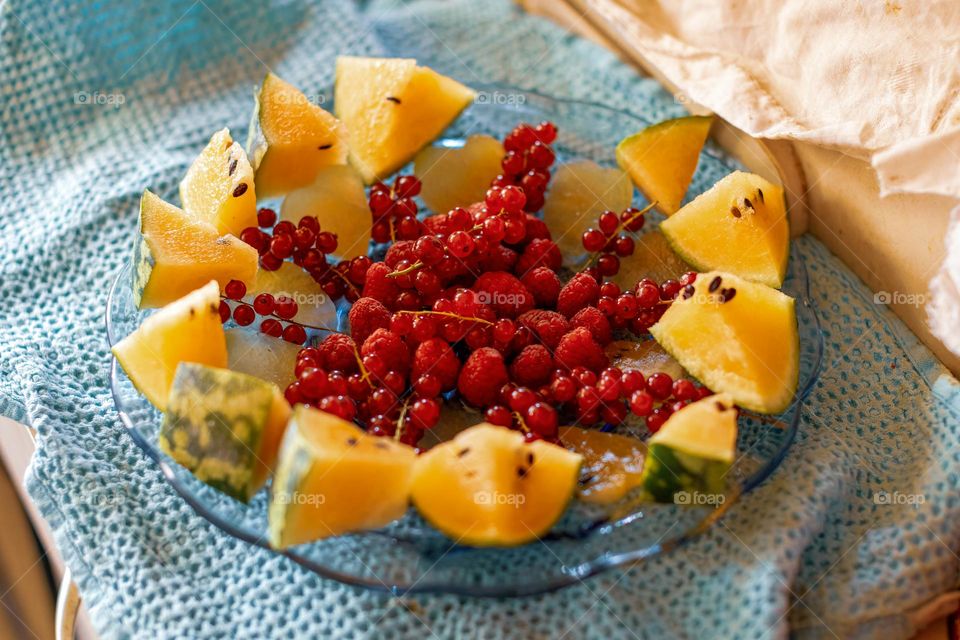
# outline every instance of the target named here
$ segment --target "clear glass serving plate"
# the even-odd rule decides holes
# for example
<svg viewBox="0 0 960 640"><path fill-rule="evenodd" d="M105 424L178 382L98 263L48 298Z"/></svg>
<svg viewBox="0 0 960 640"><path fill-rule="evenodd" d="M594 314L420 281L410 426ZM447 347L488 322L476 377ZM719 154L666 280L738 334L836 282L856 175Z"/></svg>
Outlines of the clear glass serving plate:
<svg viewBox="0 0 960 640"><path fill-rule="evenodd" d="M764 481L779 466L795 436L804 400L816 379L823 350L822 335L802 259L794 255L783 291L796 298L801 350L799 391L788 412L770 418L744 414L740 421L737 459L729 476L730 490L719 505L675 505L642 503L633 495L616 504L604 507L573 501L561 521L542 539L516 548L472 548L459 546L424 522L412 509L401 520L381 530L337 537L283 550L272 549L265 539L268 487L245 505L203 484L158 449L156 437L161 416L135 388L114 359L111 365L111 387L118 414L133 440L158 465L167 481L198 514L228 534L286 557L324 577L362 587L400 594L434 592L486 597L522 596L561 589L613 568L641 564L650 557L676 550L708 529L746 493ZM583 158L614 167L614 149L619 139L652 123L642 115L587 102L563 100L509 87L488 87L445 133L439 144L458 147L471 134L486 133L500 138L520 121L535 122L548 119L558 124L560 134L554 146L559 162ZM118 274L108 297L106 327L111 346L134 330L147 314L133 304L129 265ZM699 192L738 166L710 142L703 153L692 193Z"/></svg>

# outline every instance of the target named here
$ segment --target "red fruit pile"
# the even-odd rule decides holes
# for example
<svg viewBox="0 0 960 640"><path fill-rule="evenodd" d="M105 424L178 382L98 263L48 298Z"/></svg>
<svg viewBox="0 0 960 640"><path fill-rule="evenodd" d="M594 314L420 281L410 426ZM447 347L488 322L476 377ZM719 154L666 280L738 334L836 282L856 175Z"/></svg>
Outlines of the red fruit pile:
<svg viewBox="0 0 960 640"><path fill-rule="evenodd" d="M362 424L372 433L416 445L426 431L438 424L443 400L463 402L484 412L488 422L522 430L528 439L557 440L559 424L623 423L630 411L645 419L651 432L659 428L672 411L710 392L688 381L611 367L604 348L619 330L643 335L696 274L658 284L644 279L628 292L603 278L617 272L607 264L633 253L633 240L628 234L642 228L645 211L605 212L584 238L585 247L597 253L597 263L562 283L559 273L563 258L545 223L530 212L540 209L555 157L550 145L558 134L553 124L519 125L504 140L503 170L480 203L419 219L415 198L422 186L414 176L399 176L390 187L377 182L369 192L374 242L388 245L381 261L360 258L331 265L325 256L336 248L336 239L325 238L314 218L304 218L298 227L277 219L271 210L261 210L260 226L273 229L272 236L261 229L245 229L243 239L259 249L264 267L275 269L287 258L309 271L333 298L344 296L353 303L349 311L350 335L334 332L298 353L295 381L284 392L290 404L303 403ZM256 314L267 316L260 327L269 334L298 339L294 323L277 333L273 326L291 311L278 300L268 306L259 296L252 305L240 304L231 314L237 324L251 324ZM242 300L241 283L230 284L226 297Z"/></svg>
<svg viewBox="0 0 960 640"><path fill-rule="evenodd" d="M332 264L328 260L328 256L336 251L338 244L337 234L322 230L316 216L304 216L297 225L287 220L277 221L276 211L262 207L258 212L258 223L261 228L249 227L241 231L241 240L258 250L261 268L272 271L278 270L286 259L290 259L313 277L333 301L343 297L352 302L359 298L367 270L371 263L370 257L362 256Z"/></svg>
<svg viewBox="0 0 960 640"><path fill-rule="evenodd" d="M307 339L306 329L327 329L323 327L310 327L294 320L299 310L296 300L286 296L275 297L268 293L262 293L256 296L251 304L244 300L247 292L246 284L238 280L230 280L224 289L219 308L220 320L225 323L232 317L237 326L249 326L259 317L263 318L259 326L260 331L268 335L286 340L295 344L304 344ZM231 307L229 301L235 301L235 305Z"/></svg>

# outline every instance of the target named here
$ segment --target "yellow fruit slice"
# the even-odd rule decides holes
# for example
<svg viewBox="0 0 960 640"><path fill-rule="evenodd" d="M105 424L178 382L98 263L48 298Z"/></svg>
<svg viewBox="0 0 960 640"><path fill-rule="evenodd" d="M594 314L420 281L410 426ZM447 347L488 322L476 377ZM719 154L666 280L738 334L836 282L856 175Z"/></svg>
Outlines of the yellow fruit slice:
<svg viewBox="0 0 960 640"><path fill-rule="evenodd" d="M668 216L679 209L697 167L700 152L707 138L712 122L712 116L688 116L658 123L626 138L619 143L616 150L617 163L628 173L650 202L657 202L657 208Z"/></svg>
<svg viewBox="0 0 960 640"><path fill-rule="evenodd" d="M644 468L642 480L645 490L658 502L671 502L681 505L697 506L722 504L727 483L726 477L735 458L737 434L736 410L729 394L717 394L695 402L674 413L648 441L648 455Z"/></svg>
<svg viewBox="0 0 960 640"><path fill-rule="evenodd" d="M202 152L192 164L180 184L181 204L187 213L198 220L214 225L221 234L232 234L238 238L245 227L257 227L256 208L256 196L254 184L253 170L241 145L233 141L227 128L214 134Z"/></svg>
<svg viewBox="0 0 960 640"><path fill-rule="evenodd" d="M388 439L368 435L354 424L318 410L298 405L294 411L281 446L268 514L270 543L275 547L282 548L349 532L378 528L403 516L408 507L411 472L417 456L413 449Z"/></svg>
<svg viewBox="0 0 960 640"><path fill-rule="evenodd" d="M630 256L621 258L619 272L608 279L618 284L625 291L633 289L642 278L650 278L659 283L669 279L677 279L686 272L691 271L689 266L673 249L660 231L656 229L643 234L636 238L634 253Z"/></svg>
<svg viewBox="0 0 960 640"><path fill-rule="evenodd" d="M606 209L619 213L631 205L633 187L627 174L617 168L605 168L592 161L582 160L561 165L553 177L545 197L544 219L568 266L578 264L586 254L581 242L581 235L589 228L598 226L598 215Z"/></svg>
<svg viewBox="0 0 960 640"><path fill-rule="evenodd" d="M438 445L419 457L415 465L411 493L412 500L423 517L457 543L476 546L511 546L529 542L546 533L562 514L576 489L581 457L558 446L541 441L526 444L521 433L504 428L482 423L459 434L451 441Z"/></svg>
<svg viewBox="0 0 960 640"><path fill-rule="evenodd" d="M576 427L562 427L559 432L560 438L565 447L583 457L577 493L578 498L586 503L605 504L615 503L624 497L634 488L640 486L646 450L644 443L637 438Z"/></svg>
<svg viewBox="0 0 960 640"><path fill-rule="evenodd" d="M421 197L431 211L438 213L445 213L456 207L467 207L476 202L482 202L491 182L501 171L501 163L504 153L503 145L493 137L485 135L469 136L462 148L440 147L428 147L419 152L414 161L414 173L422 182Z"/></svg>
<svg viewBox="0 0 960 640"><path fill-rule="evenodd" d="M263 269L259 272L254 285L248 289L246 298L252 301L259 293L270 293L276 299L282 296L293 299L298 304L298 312L292 319L311 328L335 329L337 324L337 311L335 305L312 276L293 263L285 262L276 272Z"/></svg>
<svg viewBox="0 0 960 640"><path fill-rule="evenodd" d="M143 321L138 329L113 346L112 352L137 389L158 409L164 410L177 366L182 362L192 362L220 368L226 368L227 358L224 331L219 315L220 290L216 282L212 281L163 308Z"/></svg>
<svg viewBox="0 0 960 640"><path fill-rule="evenodd" d="M233 371L191 363L181 363L176 370L159 436L160 448L192 472L198 479L245 503L263 486L275 462L279 444L290 414L290 408L276 386L255 377Z"/></svg>
<svg viewBox="0 0 960 640"><path fill-rule="evenodd" d="M789 254L789 229L782 189L757 175L736 171L727 176L661 224L660 229L680 256L699 270L721 270L773 287L779 287L785 278Z"/></svg>
<svg viewBox="0 0 960 640"><path fill-rule="evenodd" d="M301 91L272 73L268 73L256 96L256 105L252 120L251 133L247 147L256 172L255 179L258 195L262 198L275 197L311 183L320 169L327 166L345 164L348 152L347 131L334 116L309 100Z"/></svg>
<svg viewBox="0 0 960 640"><path fill-rule="evenodd" d="M297 224L301 218L308 215L317 217L322 230L337 234L338 244L335 254L344 260L367 254L371 237L372 220L362 180L356 170L346 164L322 168L310 185L290 192L284 200L281 209L282 218Z"/></svg>
<svg viewBox="0 0 960 640"><path fill-rule="evenodd" d="M135 247L133 262L133 292L135 304L140 308L150 308L164 306L212 280L216 280L222 288L233 278L249 283L255 279L258 267L258 252L232 235L221 236L213 225L194 220L182 210L164 201L149 191L144 191L140 205L140 237Z"/></svg>
<svg viewBox="0 0 960 640"><path fill-rule="evenodd" d="M335 111L350 133L350 161L360 172L366 184L385 178L407 163L420 149L438 136L473 101L475 94L471 89L426 67L418 67L413 59L387 59L348 57L337 58L335 86Z"/></svg>
<svg viewBox="0 0 960 640"><path fill-rule="evenodd" d="M796 393L799 369L799 341L794 299L770 287L750 282L734 275L720 272L709 272L697 275L692 296L682 292L662 317L650 330L655 339L692 375L715 391L729 393L736 405L762 413L779 413L787 408Z"/></svg>
<svg viewBox="0 0 960 640"><path fill-rule="evenodd" d="M295 380L295 371L296 358L302 346L270 336L252 328L241 328L235 327L225 331L228 366L230 370L251 375L274 384L282 391Z"/></svg>

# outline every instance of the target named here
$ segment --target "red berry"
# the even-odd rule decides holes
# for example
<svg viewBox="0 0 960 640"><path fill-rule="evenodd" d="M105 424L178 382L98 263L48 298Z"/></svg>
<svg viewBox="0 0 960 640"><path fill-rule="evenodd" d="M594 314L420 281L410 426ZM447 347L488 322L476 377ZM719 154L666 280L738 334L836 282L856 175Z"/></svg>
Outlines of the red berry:
<svg viewBox="0 0 960 640"><path fill-rule="evenodd" d="M275 257L282 260L291 256L294 248L294 241L292 235L277 235L275 234L273 239L270 242L269 252Z"/></svg>
<svg viewBox="0 0 960 640"><path fill-rule="evenodd" d="M257 213L258 225L263 228L267 228L272 227L276 224L277 216L276 212L272 209L268 208L260 208Z"/></svg>
<svg viewBox="0 0 960 640"><path fill-rule="evenodd" d="M403 175L397 177L394 184L394 191L399 198L411 198L419 194L422 186L420 181L415 175Z"/></svg>
<svg viewBox="0 0 960 640"><path fill-rule="evenodd" d="M307 338L305 330L302 326L294 324L290 324L283 329L282 338L287 341L296 344L303 344Z"/></svg>
<svg viewBox="0 0 960 640"><path fill-rule="evenodd" d="M464 364L458 378L458 388L461 395L468 403L478 407L490 405L496 402L500 388L508 379L508 373L501 354L492 348L486 347L474 351L468 358Z"/></svg>
<svg viewBox="0 0 960 640"><path fill-rule="evenodd" d="M294 242L297 248L306 250L314 245L316 235L314 231L307 227L299 227L294 234Z"/></svg>
<svg viewBox="0 0 960 640"><path fill-rule="evenodd" d="M671 395L673 386L673 381L670 375L662 372L657 372L648 377L647 382L647 388L654 397L660 400L664 400Z"/></svg>
<svg viewBox="0 0 960 640"><path fill-rule="evenodd" d="M558 417L555 409L549 405L543 402L535 402L526 409L525 422L529 429L542 437L552 438L557 435Z"/></svg>
<svg viewBox="0 0 960 640"><path fill-rule="evenodd" d="M593 277L585 273L581 273L576 275L564 285L558 296L557 305L557 311L565 316L570 317L583 308L595 304L599 297L599 285Z"/></svg>
<svg viewBox="0 0 960 640"><path fill-rule="evenodd" d="M656 433L660 429L670 416L670 410L665 407L660 407L655 409L646 417L646 422L648 430L651 434Z"/></svg>
<svg viewBox="0 0 960 640"><path fill-rule="evenodd" d="M676 400L683 401L693 401L699 398L699 394L698 389L692 381L685 379L678 379L673 383L672 390L673 396Z"/></svg>
<svg viewBox="0 0 960 640"><path fill-rule="evenodd" d="M535 129L536 138L544 144L551 144L556 139L557 129L553 122L545 121L537 125Z"/></svg>
<svg viewBox="0 0 960 640"><path fill-rule="evenodd" d="M539 266L526 273L521 279L522 284L533 294L536 304L542 307L551 307L555 305L560 291L562 287L560 280L555 271L546 266Z"/></svg>
<svg viewBox="0 0 960 640"><path fill-rule="evenodd" d="M637 208L630 207L622 212L620 219L626 229L632 232L637 232L641 230L645 223L645 217Z"/></svg>
<svg viewBox="0 0 960 640"><path fill-rule="evenodd" d="M608 365L608 359L601 346L594 339L590 331L584 327L578 327L573 329L562 338L556 348L554 355L558 365L571 369L578 366L582 366L593 371L600 371Z"/></svg>
<svg viewBox="0 0 960 640"><path fill-rule="evenodd" d="M619 218L615 212L609 210L602 212L598 219L598 222L600 229L607 237L611 236L615 232L619 225Z"/></svg>
<svg viewBox="0 0 960 640"><path fill-rule="evenodd" d="M595 340L602 346L609 344L612 339L612 329L609 321L604 313L596 307L588 306L575 313L570 321L571 327L584 327L588 329Z"/></svg>
<svg viewBox="0 0 960 640"><path fill-rule="evenodd" d="M356 414L356 405L350 398L343 395L332 396L334 395L323 397L318 406L320 410L337 416L346 421L352 421Z"/></svg>
<svg viewBox="0 0 960 640"><path fill-rule="evenodd" d="M649 281L641 281L637 286L635 294L637 303L640 308L647 309L654 307L660 301L660 290L656 285Z"/></svg>
<svg viewBox="0 0 960 640"><path fill-rule="evenodd" d="M324 254L331 254L337 249L338 243L337 236L329 231L322 231L317 234L315 246Z"/></svg>
<svg viewBox="0 0 960 640"><path fill-rule="evenodd" d="M531 168L538 169L545 169L550 167L554 163L555 156L551 148L538 140L528 149L528 158Z"/></svg>
<svg viewBox="0 0 960 640"><path fill-rule="evenodd" d="M616 427L625 421L627 414L627 406L622 402L615 402L611 404L606 404L602 406L600 414L603 421Z"/></svg>
<svg viewBox="0 0 960 640"><path fill-rule="evenodd" d="M696 272L691 271L683 274L679 279L680 284L683 286L692 285L695 281L697 276Z"/></svg>
<svg viewBox="0 0 960 640"><path fill-rule="evenodd" d="M606 403L611 403L617 400L620 396L622 389L619 378L602 376L596 386L597 392L601 399Z"/></svg>
<svg viewBox="0 0 960 640"><path fill-rule="evenodd" d="M301 218L298 223L298 228L304 228L308 229L314 233L314 235L320 231L320 226L317 217L308 215Z"/></svg>
<svg viewBox="0 0 960 640"><path fill-rule="evenodd" d="M623 235L619 235L614 243L614 250L617 255L621 257L626 257L632 255L635 249L635 241L631 237Z"/></svg>
<svg viewBox="0 0 960 640"><path fill-rule="evenodd" d="M517 387L511 392L509 400L509 405L512 410L522 414L537 401L537 396L532 390L526 387Z"/></svg>
<svg viewBox="0 0 960 640"><path fill-rule="evenodd" d="M640 417L648 416L653 411L654 399L647 391L639 390L632 393L630 397L630 408L633 413Z"/></svg>
<svg viewBox="0 0 960 640"><path fill-rule="evenodd" d="M510 371L512 379L519 384L531 387L537 387L547 383L554 366L553 359L548 349L542 345L532 344L523 348L510 366Z"/></svg>
<svg viewBox="0 0 960 640"><path fill-rule="evenodd" d="M297 313L299 309L297 303L292 298L285 296L281 296L275 300L275 304L274 313L281 318L287 320L292 319Z"/></svg>
<svg viewBox="0 0 960 640"><path fill-rule="evenodd" d="M376 329L387 328L391 326L391 315L388 309L379 301L371 297L361 297L351 306L348 316L350 327L350 332L355 341L362 344ZM409 322L409 317L399 313L394 318L406 317ZM402 336L402 331L396 333Z"/></svg>
<svg viewBox="0 0 960 640"><path fill-rule="evenodd" d="M265 316L273 314L275 307L275 301L273 296L268 293L262 293L257 295L253 302L253 307L257 314Z"/></svg>
<svg viewBox="0 0 960 640"><path fill-rule="evenodd" d="M234 322L241 326L249 326L254 320L256 315L254 309L250 305L242 304L234 308L233 313Z"/></svg>
<svg viewBox="0 0 960 640"><path fill-rule="evenodd" d="M300 391L307 399L317 400L327 394L327 375L322 369L314 368L308 368L299 378L299 385Z"/></svg>
<svg viewBox="0 0 960 640"><path fill-rule="evenodd" d="M600 256L597 260L596 266L600 275L605 277L609 277L617 274L620 267L620 261L615 255L609 254L605 254Z"/></svg>
<svg viewBox="0 0 960 640"><path fill-rule="evenodd" d="M231 309L229 305L225 300L220 300L218 312L222 323L226 323L230 319L231 315Z"/></svg>
<svg viewBox="0 0 960 640"><path fill-rule="evenodd" d="M228 282L224 289L226 297L235 300L241 300L246 295L247 287L242 281L234 279Z"/></svg>
<svg viewBox="0 0 960 640"><path fill-rule="evenodd" d="M428 373L435 376L440 380L442 390L452 389L457 383L460 370L460 360L449 344L441 338L431 338L422 342L416 349L413 356L410 372L411 379L416 380L423 375Z"/></svg>
<svg viewBox="0 0 960 640"><path fill-rule="evenodd" d="M422 429L429 429L436 425L439 419L440 413L440 405L435 399L429 398L422 398L415 401L408 411L414 425Z"/></svg>
<svg viewBox="0 0 960 640"><path fill-rule="evenodd" d="M646 381L642 372L635 369L630 369L622 374L621 379L621 385L625 395L631 396L630 395L638 391L646 389Z"/></svg>
<svg viewBox="0 0 960 640"><path fill-rule="evenodd" d="M282 325L278 320L271 318L261 321L260 330L265 334L274 337L281 337L283 329Z"/></svg>
<svg viewBox="0 0 960 640"><path fill-rule="evenodd" d="M579 390L576 397L578 409L582 413L587 413L594 410L597 410L601 403L601 399L595 387L589 386L585 386Z"/></svg>
<svg viewBox="0 0 960 640"><path fill-rule="evenodd" d="M501 162L501 166L504 172L508 174L518 174L523 171L525 163L523 155L514 151L508 151Z"/></svg>
<svg viewBox="0 0 960 640"><path fill-rule="evenodd" d="M502 189L500 195L503 205L503 209L510 212L518 212L522 211L527 200L527 196L521 187L511 186L507 186Z"/></svg>
<svg viewBox="0 0 960 640"><path fill-rule="evenodd" d="M571 377L562 376L556 378L550 385L551 396L555 402L561 403L571 401L577 392L576 384Z"/></svg>
<svg viewBox="0 0 960 640"><path fill-rule="evenodd" d="M675 299L679 293L682 286L678 281L672 279L668 279L661 284L659 290L661 299L666 301Z"/></svg>
<svg viewBox="0 0 960 640"><path fill-rule="evenodd" d="M512 415L509 409L502 405L493 405L486 410L485 415L486 422L499 426L508 427L512 424Z"/></svg>
<svg viewBox="0 0 960 640"><path fill-rule="evenodd" d="M465 231L459 230L451 234L447 240L447 247L451 254L458 258L463 259L467 258L473 251L475 246L473 238Z"/></svg>
<svg viewBox="0 0 960 640"><path fill-rule="evenodd" d="M426 373L417 378L414 384L414 390L420 397L431 398L439 396L442 390L440 381L438 377L430 373Z"/></svg>
<svg viewBox="0 0 960 640"><path fill-rule="evenodd" d="M538 309L534 309L520 315L517 319L520 325L533 333L548 349L555 349L561 339L571 328L570 322L561 314L553 311Z"/></svg>

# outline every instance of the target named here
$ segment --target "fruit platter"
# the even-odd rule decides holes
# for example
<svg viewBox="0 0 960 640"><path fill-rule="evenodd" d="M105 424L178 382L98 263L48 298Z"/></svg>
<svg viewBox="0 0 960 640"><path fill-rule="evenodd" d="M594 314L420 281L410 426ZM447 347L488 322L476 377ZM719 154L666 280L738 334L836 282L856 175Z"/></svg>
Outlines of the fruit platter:
<svg viewBox="0 0 960 640"><path fill-rule="evenodd" d="M107 331L113 354L111 385L116 408L130 435L198 514L238 539L287 557L327 578L393 593L442 592L481 596L524 595L552 590L676 549L706 530L779 465L796 433L802 403L819 370L822 338L801 258L792 255L788 214L779 184L741 169L710 140L711 117L683 116L659 122L598 104L563 100L509 87L468 87L411 60L342 57L337 60L332 109L313 103L299 89L271 72L256 89L245 145L226 128L214 132L180 181L177 197L163 198L144 185L131 261L116 277L107 304ZM691 183L715 185L690 194Z"/></svg>

